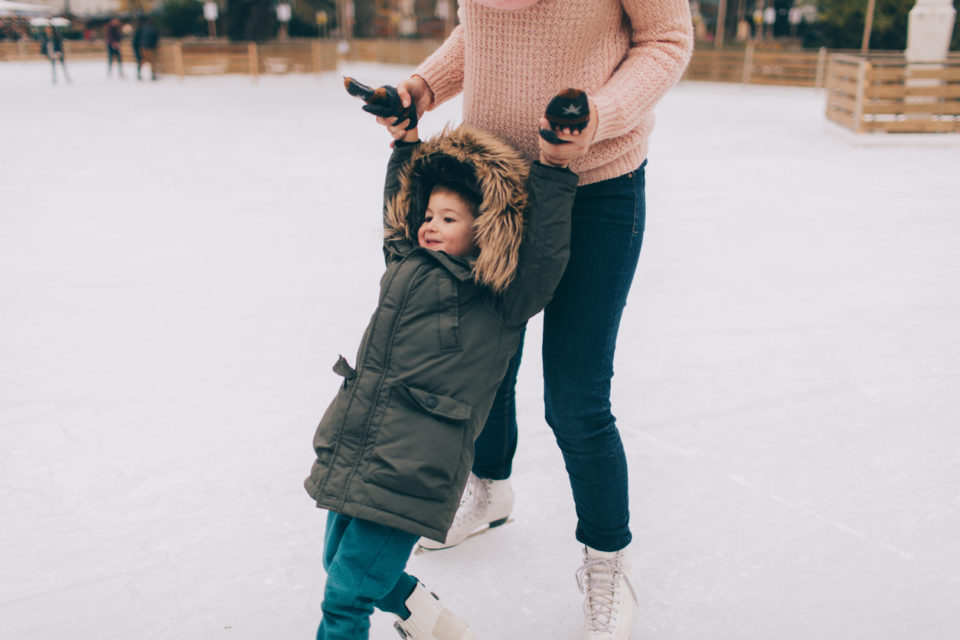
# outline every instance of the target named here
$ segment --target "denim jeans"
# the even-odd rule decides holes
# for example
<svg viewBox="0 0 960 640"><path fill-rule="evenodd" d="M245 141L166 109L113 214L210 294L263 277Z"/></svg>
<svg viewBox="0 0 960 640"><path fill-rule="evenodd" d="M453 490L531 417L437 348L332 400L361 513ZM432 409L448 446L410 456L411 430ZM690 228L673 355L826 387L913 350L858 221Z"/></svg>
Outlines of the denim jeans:
<svg viewBox="0 0 960 640"><path fill-rule="evenodd" d="M623 446L610 405L610 392L615 348L620 321L639 258L645 223L645 162L637 170L614 179L579 187L573 210L570 261L553 298L545 310L542 349L546 419L563 454L575 502L578 521L576 536L581 543L602 551L616 551L630 544L627 467ZM484 429L475 446L474 474L499 480L509 477L517 440L514 388L521 357L522 341L498 392Z"/></svg>
<svg viewBox="0 0 960 640"><path fill-rule="evenodd" d="M404 604L417 583L417 579L403 571L419 536L386 526L329 511L327 521L323 561L327 576L322 607L323 617L317 633L317 640L362 640L369 636L369 619L375 607L405 618L410 615Z"/></svg>

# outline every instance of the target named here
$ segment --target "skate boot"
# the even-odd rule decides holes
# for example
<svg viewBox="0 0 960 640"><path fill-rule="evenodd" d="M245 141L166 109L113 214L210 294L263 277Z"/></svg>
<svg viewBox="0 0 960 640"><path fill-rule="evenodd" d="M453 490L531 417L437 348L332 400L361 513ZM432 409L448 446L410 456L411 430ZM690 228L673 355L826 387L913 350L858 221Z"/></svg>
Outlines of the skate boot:
<svg viewBox="0 0 960 640"><path fill-rule="evenodd" d="M468 479L459 507L444 542L439 542L426 538L420 538L419 545L422 549L431 550L446 549L457 545L473 535L506 523L514 505L514 493L508 480L492 480L478 477L471 472Z"/></svg>
<svg viewBox="0 0 960 640"><path fill-rule="evenodd" d="M633 583L632 571L625 550L614 552L603 552L584 546L584 560L576 575L580 591L585 594L584 606L585 622L583 640L630 640L638 603Z"/></svg>
<svg viewBox="0 0 960 640"><path fill-rule="evenodd" d="M405 605L410 612L410 616L403 620L398 619L393 625L404 640L475 640L475 636L469 629L467 623L444 607L435 595L427 591L419 581L414 590L406 600Z"/></svg>

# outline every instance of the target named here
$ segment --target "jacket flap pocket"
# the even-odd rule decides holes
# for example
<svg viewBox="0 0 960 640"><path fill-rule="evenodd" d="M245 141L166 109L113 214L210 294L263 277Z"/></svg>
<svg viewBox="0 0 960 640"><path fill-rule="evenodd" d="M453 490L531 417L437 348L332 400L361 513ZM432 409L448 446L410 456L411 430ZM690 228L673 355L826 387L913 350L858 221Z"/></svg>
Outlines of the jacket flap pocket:
<svg viewBox="0 0 960 640"><path fill-rule="evenodd" d="M332 369L336 374L341 376L347 380L353 380L357 375L356 370L350 366L344 357L341 354Z"/></svg>
<svg viewBox="0 0 960 640"><path fill-rule="evenodd" d="M425 411L431 414L451 420L463 421L470 418L472 410L470 405L450 397L437 394L412 387L403 385L413 400Z"/></svg>

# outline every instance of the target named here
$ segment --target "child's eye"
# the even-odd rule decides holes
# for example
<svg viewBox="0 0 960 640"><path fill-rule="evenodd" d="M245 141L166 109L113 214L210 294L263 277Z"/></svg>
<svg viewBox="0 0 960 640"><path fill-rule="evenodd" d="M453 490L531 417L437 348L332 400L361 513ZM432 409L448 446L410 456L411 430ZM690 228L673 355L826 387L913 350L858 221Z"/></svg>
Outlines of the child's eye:
<svg viewBox="0 0 960 640"><path fill-rule="evenodd" d="M444 220L444 222L449 223L453 223L455 220L453 218L449 217L445 217Z"/></svg>

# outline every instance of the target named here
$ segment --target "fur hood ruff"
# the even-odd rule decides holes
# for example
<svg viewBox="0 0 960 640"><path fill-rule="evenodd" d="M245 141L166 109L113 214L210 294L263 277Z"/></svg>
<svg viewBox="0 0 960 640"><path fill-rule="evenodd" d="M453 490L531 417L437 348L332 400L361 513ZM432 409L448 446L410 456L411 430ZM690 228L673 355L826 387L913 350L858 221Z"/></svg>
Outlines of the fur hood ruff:
<svg viewBox="0 0 960 640"><path fill-rule="evenodd" d="M423 221L431 190L438 181L452 182L463 186L477 195L480 203L473 227L475 242L479 250L477 257L471 260L474 281L498 293L503 292L516 275L520 245L523 237L524 215L527 204L526 184L530 166L513 147L493 136L464 124L455 128L447 127L439 135L421 143L400 173L400 190L386 206L385 219L385 242L389 246L406 240L417 247L417 233Z"/></svg>

